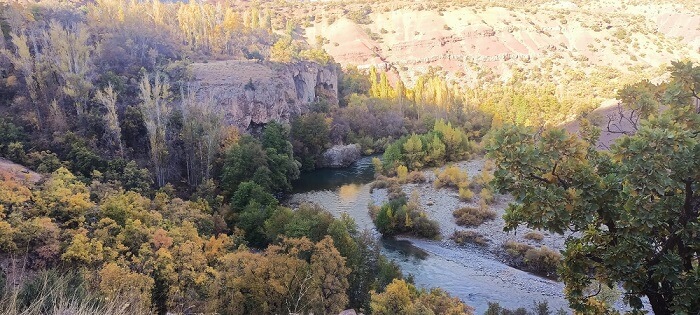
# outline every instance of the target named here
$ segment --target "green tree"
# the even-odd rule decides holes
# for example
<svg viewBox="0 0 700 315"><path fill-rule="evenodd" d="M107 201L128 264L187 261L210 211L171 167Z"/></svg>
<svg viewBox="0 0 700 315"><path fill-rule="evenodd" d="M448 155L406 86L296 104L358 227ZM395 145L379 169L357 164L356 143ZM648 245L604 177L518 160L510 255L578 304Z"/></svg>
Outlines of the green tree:
<svg viewBox="0 0 700 315"><path fill-rule="evenodd" d="M329 147L330 142L329 138L330 128L328 123L324 115L320 113L309 113L296 118L292 123L291 131L292 143L294 150L294 154L301 163L304 170L311 170L315 168L316 162L324 151Z"/></svg>
<svg viewBox="0 0 700 315"><path fill-rule="evenodd" d="M425 151L423 149L423 143L421 139L418 135L414 134L405 141L403 148L407 162L409 168L414 170L419 169L423 166L423 160L425 155Z"/></svg>
<svg viewBox="0 0 700 315"><path fill-rule="evenodd" d="M570 229L581 236L568 238L560 273L566 285L566 295L574 310L591 313L600 303L585 290L595 280L611 287L620 282L624 284L627 304L637 309L642 307L641 296L647 296L655 314L692 314L700 311L700 247L700 228L698 212L700 201L700 117L696 105L700 99L692 88L700 86L700 67L674 62L671 81L663 97L666 110L658 116L643 120L636 134L619 139L609 152L594 150L595 136L587 142L562 130L548 130L538 136L532 129L509 126L494 132L487 145L488 156L496 161L495 184L500 191L513 193L519 202L509 205L505 215L506 229L511 230L521 224L560 233Z"/></svg>

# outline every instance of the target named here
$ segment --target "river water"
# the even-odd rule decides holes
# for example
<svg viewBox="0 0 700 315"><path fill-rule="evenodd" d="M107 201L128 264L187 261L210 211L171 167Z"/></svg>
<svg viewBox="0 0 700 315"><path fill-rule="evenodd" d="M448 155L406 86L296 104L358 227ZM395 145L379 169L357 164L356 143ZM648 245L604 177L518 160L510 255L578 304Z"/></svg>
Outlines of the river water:
<svg viewBox="0 0 700 315"><path fill-rule="evenodd" d="M439 287L462 300L476 309L476 314L481 314L488 308L488 302L497 302L502 306L510 308L524 307L530 308L534 301L547 301L551 309L568 308L563 296L563 284L518 270L503 263L488 252L474 248L458 247L447 241L433 241L409 238L388 239L379 237L368 213L368 205L373 202L378 203L382 201L382 196L370 193L370 183L373 179L374 173L371 157L364 157L349 168L339 169L323 169L303 174L294 184L295 190L287 202L292 205L304 202L311 202L319 204L337 216L344 212L354 218L359 228L372 230L380 241L382 253L400 265L405 275L412 275L416 285L426 288Z"/></svg>

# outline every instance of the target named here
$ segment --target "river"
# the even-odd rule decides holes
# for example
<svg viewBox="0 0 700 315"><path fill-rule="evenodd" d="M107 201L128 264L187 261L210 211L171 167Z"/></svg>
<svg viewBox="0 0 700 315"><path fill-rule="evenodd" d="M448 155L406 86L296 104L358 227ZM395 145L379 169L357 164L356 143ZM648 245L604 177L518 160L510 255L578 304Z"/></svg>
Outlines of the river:
<svg viewBox="0 0 700 315"><path fill-rule="evenodd" d="M337 216L344 212L354 218L359 228L372 230L380 241L382 253L400 265L405 275L412 275L416 285L426 288L439 287L462 300L476 309L476 314L481 314L488 308L488 302L497 302L502 306L510 308L525 307L529 309L535 301L547 301L551 309L568 308L563 295L563 284L515 269L503 263L487 251L474 248L459 247L448 241L433 241L409 238L388 239L382 238L376 231L368 213L368 204L381 202L384 197L379 193L370 193L370 183L373 179L374 172L370 157L364 157L347 169L323 169L303 174L294 184L295 190L287 202L294 205L303 202L311 202L319 204Z"/></svg>

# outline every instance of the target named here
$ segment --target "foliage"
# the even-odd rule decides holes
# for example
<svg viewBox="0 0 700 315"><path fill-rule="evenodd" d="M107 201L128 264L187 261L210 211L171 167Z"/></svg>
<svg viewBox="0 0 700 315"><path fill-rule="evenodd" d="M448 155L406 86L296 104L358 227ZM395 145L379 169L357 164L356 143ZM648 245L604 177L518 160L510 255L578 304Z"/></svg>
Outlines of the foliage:
<svg viewBox="0 0 700 315"><path fill-rule="evenodd" d="M463 131L442 120L436 120L433 131L421 135L413 134L410 136L403 137L389 145L384 153L382 170L386 173L393 172L401 165L405 166L410 170L414 170L429 166L440 166L447 162L456 161L460 161L469 157L473 149L473 145Z"/></svg>
<svg viewBox="0 0 700 315"><path fill-rule="evenodd" d="M460 188L468 188L469 184L468 174L457 166L452 165L447 167L437 174L434 184L435 188L447 187Z"/></svg>
<svg viewBox="0 0 700 315"><path fill-rule="evenodd" d="M413 193L409 201L405 197L400 197L393 199L379 207L375 206L370 206L370 213L376 226L378 231L384 235L394 235L404 233L409 233L418 236L434 239L439 237L440 233L439 228L439 224L435 221L428 218L427 213L421 208L417 193Z"/></svg>
<svg viewBox="0 0 700 315"><path fill-rule="evenodd" d="M559 233L568 228L581 234L567 239L561 275L567 287L566 293L573 309L583 311L595 308L595 299L589 299L584 290L594 278L608 286L621 281L627 291L625 300L632 307L641 308L641 296L646 296L656 314L695 312L700 308L697 288L691 283L698 283L697 249L691 245L699 243L697 227L698 212L699 148L697 136L700 119L697 107L697 90L700 80L700 68L689 62L677 62L670 69L672 76L663 95L663 105L668 108L661 114L642 121L640 128L632 135L620 138L609 152L596 151L592 145L594 141L586 142L561 130L548 130L537 136L530 130L518 127L507 127L494 133L486 149L497 164L495 184L502 191L512 192L519 203L510 205L505 216L508 230L522 223L532 228L540 228Z"/></svg>
<svg viewBox="0 0 700 315"><path fill-rule="evenodd" d="M537 302L533 302L532 310L527 310L526 308L522 307L515 309L508 309L500 306L499 303L491 302L488 303L488 308L484 315L550 315L555 314L560 315L567 314L566 310L560 309L555 312L551 311L547 302L545 301L541 301Z"/></svg>
<svg viewBox="0 0 700 315"><path fill-rule="evenodd" d="M72 272L63 272L59 270L47 270L31 276L21 287L9 290L0 297L0 313L9 315L20 314L36 315L49 313L92 314L113 314L117 315L136 314L148 314L149 310L141 305L129 295L119 296L112 296L109 300L100 294L89 292L89 281L83 274Z"/></svg>
<svg viewBox="0 0 700 315"><path fill-rule="evenodd" d="M538 242L543 240L544 238L543 234L535 231L531 231L522 236L526 239L536 241Z"/></svg>
<svg viewBox="0 0 700 315"><path fill-rule="evenodd" d="M286 129L273 123L267 127L264 133L262 142L250 136L244 136L235 144L231 148L227 154L222 173L221 183L223 190L230 196L234 194L241 182L252 181L269 191L278 192L291 190L291 181L299 177L299 164L293 158L290 145L286 138Z"/></svg>
<svg viewBox="0 0 700 315"><path fill-rule="evenodd" d="M329 123L322 113L310 113L297 117L292 121L291 130L291 140L294 150L294 156L301 164L303 170L310 170L314 169L323 152L330 147L329 132Z"/></svg>
<svg viewBox="0 0 700 315"><path fill-rule="evenodd" d="M418 289L413 285L403 280L395 280L389 284L384 292L380 293L373 292L371 306L372 314L384 315L397 314L448 314L452 315L465 314L473 314L473 309L461 302L458 298L452 297L448 294L440 289L433 289L429 291Z"/></svg>

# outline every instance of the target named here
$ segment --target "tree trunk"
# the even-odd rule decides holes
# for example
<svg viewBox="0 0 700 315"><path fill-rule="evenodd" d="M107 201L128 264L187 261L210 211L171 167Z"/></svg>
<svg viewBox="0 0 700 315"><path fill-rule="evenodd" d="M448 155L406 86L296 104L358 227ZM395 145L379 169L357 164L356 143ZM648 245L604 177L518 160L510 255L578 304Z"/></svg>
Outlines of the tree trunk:
<svg viewBox="0 0 700 315"><path fill-rule="evenodd" d="M652 307L652 309L655 315L671 315L672 313L669 308L669 305L662 295L657 292L650 290L646 290L645 294L648 298Z"/></svg>

